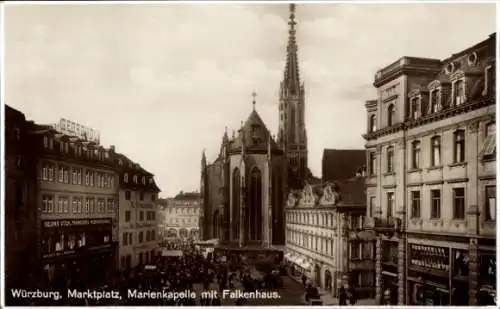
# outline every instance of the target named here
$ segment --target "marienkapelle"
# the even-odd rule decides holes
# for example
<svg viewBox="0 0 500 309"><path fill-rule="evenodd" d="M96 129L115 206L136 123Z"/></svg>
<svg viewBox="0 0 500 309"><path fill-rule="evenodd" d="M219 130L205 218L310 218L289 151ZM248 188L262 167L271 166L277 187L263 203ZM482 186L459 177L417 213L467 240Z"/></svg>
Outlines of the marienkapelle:
<svg viewBox="0 0 500 309"><path fill-rule="evenodd" d="M88 289L88 290L81 291L74 289L72 290L68 290L67 296L68 298L87 299L93 299L97 300L102 299L121 299L121 298L118 291L107 291L101 290L103 291L92 290Z"/></svg>

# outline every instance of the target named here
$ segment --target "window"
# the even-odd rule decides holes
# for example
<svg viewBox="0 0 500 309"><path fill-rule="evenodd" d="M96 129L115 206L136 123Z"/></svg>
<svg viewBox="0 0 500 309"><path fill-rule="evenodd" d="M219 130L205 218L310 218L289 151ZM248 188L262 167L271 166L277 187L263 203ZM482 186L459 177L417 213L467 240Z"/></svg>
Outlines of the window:
<svg viewBox="0 0 500 309"><path fill-rule="evenodd" d="M352 260L356 260L361 259L361 250L360 243L356 241L354 241L350 243L351 258Z"/></svg>
<svg viewBox="0 0 500 309"><path fill-rule="evenodd" d="M43 139L44 148L48 148L49 144L49 140L48 136L44 136Z"/></svg>
<svg viewBox="0 0 500 309"><path fill-rule="evenodd" d="M43 164L42 171L42 179L46 181L47 180L49 179L48 172L49 168L48 164Z"/></svg>
<svg viewBox="0 0 500 309"><path fill-rule="evenodd" d="M64 182L65 184L69 184L70 183L69 180L69 169L70 168L67 167L63 168L64 178Z"/></svg>
<svg viewBox="0 0 500 309"><path fill-rule="evenodd" d="M387 173L393 173L394 169L394 148L391 146L390 145L387 149Z"/></svg>
<svg viewBox="0 0 500 309"><path fill-rule="evenodd" d="M140 232L139 233L139 238L138 242L140 243L144 242L143 241L144 236L142 231Z"/></svg>
<svg viewBox="0 0 500 309"><path fill-rule="evenodd" d="M393 217L394 199L394 192L387 192L387 209L386 216L389 217Z"/></svg>
<svg viewBox="0 0 500 309"><path fill-rule="evenodd" d="M144 192L141 191L140 194L140 200L143 201L144 199Z"/></svg>
<svg viewBox="0 0 500 309"><path fill-rule="evenodd" d="M387 109L387 124L388 126L392 126L394 124L395 118L395 108L393 104L391 104Z"/></svg>
<svg viewBox="0 0 500 309"><path fill-rule="evenodd" d="M438 136L434 136L431 140L431 150L432 148L431 155L431 165L433 166L437 166L441 165L441 138Z"/></svg>
<svg viewBox="0 0 500 309"><path fill-rule="evenodd" d="M412 191L411 194L411 217L414 218L420 218L421 214L420 203L420 191Z"/></svg>
<svg viewBox="0 0 500 309"><path fill-rule="evenodd" d="M87 198L85 202L85 207L84 205L83 211L84 213L88 213L89 212L90 204L90 200Z"/></svg>
<svg viewBox="0 0 500 309"><path fill-rule="evenodd" d="M128 175L126 172L124 175L124 183L128 183Z"/></svg>
<svg viewBox="0 0 500 309"><path fill-rule="evenodd" d="M72 203L72 212L74 213L78 213L78 203L76 198L73 198Z"/></svg>
<svg viewBox="0 0 500 309"><path fill-rule="evenodd" d="M439 111L440 107L440 93L439 89L434 89L436 90L432 90L430 96L430 111L431 113L435 113Z"/></svg>
<svg viewBox="0 0 500 309"><path fill-rule="evenodd" d="M493 74L493 66L491 65L485 69L485 78L486 76L485 83L485 88L483 94L483 96L489 95L490 96L494 96L495 94L495 74Z"/></svg>
<svg viewBox="0 0 500 309"><path fill-rule="evenodd" d="M72 184L76 185L77 183L78 185L78 177L76 168L72 168Z"/></svg>
<svg viewBox="0 0 500 309"><path fill-rule="evenodd" d="M110 213L114 212L114 199L109 199L107 200L107 204L108 212Z"/></svg>
<svg viewBox="0 0 500 309"><path fill-rule="evenodd" d="M453 148L454 154L454 163L460 163L465 161L465 134L463 130L459 130L455 132L454 133L454 150Z"/></svg>
<svg viewBox="0 0 500 309"><path fill-rule="evenodd" d="M375 197L373 196L370 197L370 202L368 212L368 216L371 217L373 216L373 213L375 209Z"/></svg>
<svg viewBox="0 0 500 309"><path fill-rule="evenodd" d="M146 180L144 176L143 176L141 180L141 181L143 185L146 185Z"/></svg>
<svg viewBox="0 0 500 309"><path fill-rule="evenodd" d="M371 115L369 118L369 130L370 134L371 132L375 132L376 130L376 115Z"/></svg>
<svg viewBox="0 0 500 309"><path fill-rule="evenodd" d="M59 171L58 175L58 179L59 183L63 183L64 181L64 169L63 167L59 167L58 171Z"/></svg>
<svg viewBox="0 0 500 309"><path fill-rule="evenodd" d="M126 232L124 232L122 237L123 237L122 241L124 246L127 246L128 244L128 233Z"/></svg>
<svg viewBox="0 0 500 309"><path fill-rule="evenodd" d="M495 158L496 152L496 124L494 123L490 123L486 125L485 138L482 146L481 149L480 155L482 155L483 159L491 159Z"/></svg>
<svg viewBox="0 0 500 309"><path fill-rule="evenodd" d="M418 98L413 98L412 97L411 102L412 119L418 119L419 115L419 105Z"/></svg>
<svg viewBox="0 0 500 309"><path fill-rule="evenodd" d="M420 141L413 141L412 144L412 168L414 169L418 169L420 166Z"/></svg>
<svg viewBox="0 0 500 309"><path fill-rule="evenodd" d="M125 222L129 222L131 219L131 212L132 211L128 210L126 211L125 212Z"/></svg>
<svg viewBox="0 0 500 309"><path fill-rule="evenodd" d="M130 200L131 198L131 192L129 191L125 191L125 198L126 200Z"/></svg>
<svg viewBox="0 0 500 309"><path fill-rule="evenodd" d="M143 221L144 219L144 212L142 211L140 211L139 216L139 221Z"/></svg>
<svg viewBox="0 0 500 309"><path fill-rule="evenodd" d="M464 80L459 80L454 83L454 105L457 106L458 106L464 103L465 101L465 95Z"/></svg>
<svg viewBox="0 0 500 309"><path fill-rule="evenodd" d="M136 175L134 175L133 178L133 182L136 184L138 180L138 176Z"/></svg>
<svg viewBox="0 0 500 309"><path fill-rule="evenodd" d="M438 189L434 189L436 190L431 190L431 219L439 219L441 216L441 191Z"/></svg>
<svg viewBox="0 0 500 309"><path fill-rule="evenodd" d="M89 171L90 185L91 186L93 187L94 185L94 172L91 171L90 173Z"/></svg>
<svg viewBox="0 0 500 309"><path fill-rule="evenodd" d="M376 156L375 152L370 152L369 155L369 172L371 176L372 176L376 174Z"/></svg>
<svg viewBox="0 0 500 309"><path fill-rule="evenodd" d="M90 176L89 171L86 171L85 174L85 185L88 186L89 186L90 182Z"/></svg>
<svg viewBox="0 0 500 309"><path fill-rule="evenodd" d="M485 191L486 191L485 202L485 220L490 221L495 221L496 215L496 186L486 186Z"/></svg>
<svg viewBox="0 0 500 309"><path fill-rule="evenodd" d="M465 219L465 189L463 188L454 188L453 191L453 218L461 220Z"/></svg>

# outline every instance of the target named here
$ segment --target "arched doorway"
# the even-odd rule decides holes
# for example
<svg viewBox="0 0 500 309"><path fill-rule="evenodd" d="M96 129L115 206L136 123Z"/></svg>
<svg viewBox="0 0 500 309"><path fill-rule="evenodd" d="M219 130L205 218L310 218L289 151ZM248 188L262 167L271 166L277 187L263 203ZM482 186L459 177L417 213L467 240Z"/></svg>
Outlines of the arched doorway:
<svg viewBox="0 0 500 309"><path fill-rule="evenodd" d="M232 228L231 238L235 241L239 241L240 218L240 172L238 168L235 168L233 172L232 179L232 205L231 209L232 225L231 230Z"/></svg>
<svg viewBox="0 0 500 309"><path fill-rule="evenodd" d="M178 235L177 230L173 228L169 228L167 231L167 237L177 237Z"/></svg>
<svg viewBox="0 0 500 309"><path fill-rule="evenodd" d="M332 289L332 276L329 270L326 270L325 273L325 290L331 293Z"/></svg>
<svg viewBox="0 0 500 309"><path fill-rule="evenodd" d="M319 287L321 287L321 270L320 266L316 264L315 267L314 271L315 273L315 285Z"/></svg>
<svg viewBox="0 0 500 309"><path fill-rule="evenodd" d="M250 204L248 218L249 216L248 229L249 233L247 234L250 240L258 241L262 239L262 182L261 173L258 168L253 168L250 174Z"/></svg>
<svg viewBox="0 0 500 309"><path fill-rule="evenodd" d="M179 237L182 238L186 238L188 237L188 233L187 229L183 228L182 227L179 231Z"/></svg>

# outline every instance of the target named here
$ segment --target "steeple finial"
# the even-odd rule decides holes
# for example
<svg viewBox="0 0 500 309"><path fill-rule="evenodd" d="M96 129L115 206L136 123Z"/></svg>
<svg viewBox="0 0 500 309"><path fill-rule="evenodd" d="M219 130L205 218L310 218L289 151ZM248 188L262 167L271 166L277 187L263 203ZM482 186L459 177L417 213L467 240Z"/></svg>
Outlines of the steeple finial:
<svg viewBox="0 0 500 309"><path fill-rule="evenodd" d="M253 110L255 110L255 107L257 94L254 90L252 93L253 101L252 99Z"/></svg>

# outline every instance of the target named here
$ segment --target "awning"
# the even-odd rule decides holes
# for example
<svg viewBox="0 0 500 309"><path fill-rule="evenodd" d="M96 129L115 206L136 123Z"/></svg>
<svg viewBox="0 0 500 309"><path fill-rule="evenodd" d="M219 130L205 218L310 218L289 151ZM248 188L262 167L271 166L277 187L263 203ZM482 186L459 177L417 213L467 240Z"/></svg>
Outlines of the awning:
<svg viewBox="0 0 500 309"><path fill-rule="evenodd" d="M183 252L179 250L163 250L161 255L163 256L161 257L178 257L183 256Z"/></svg>

